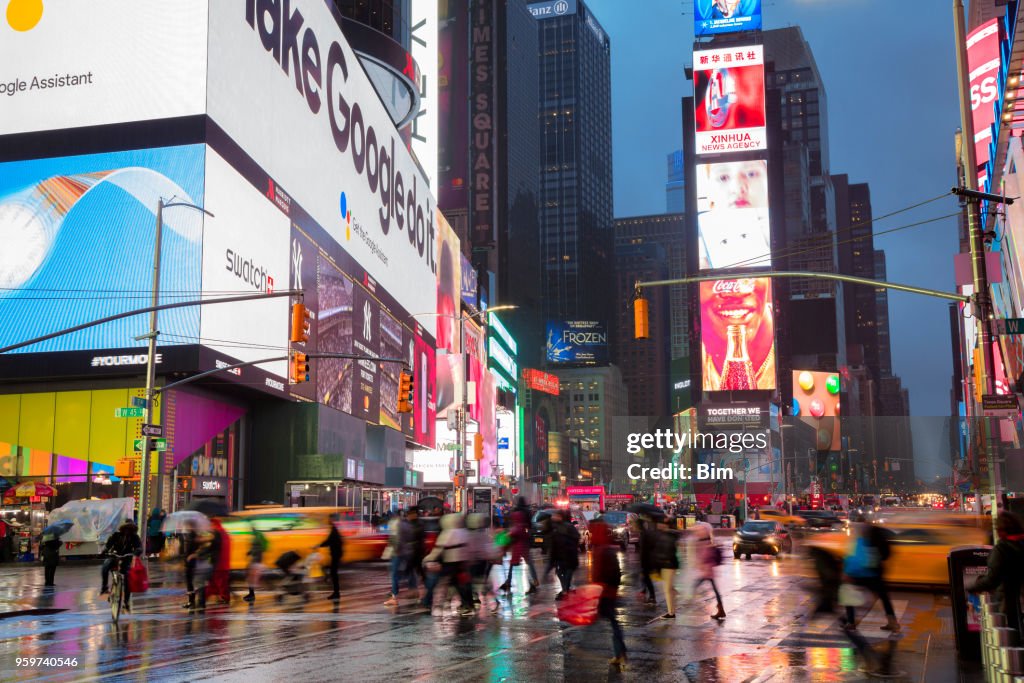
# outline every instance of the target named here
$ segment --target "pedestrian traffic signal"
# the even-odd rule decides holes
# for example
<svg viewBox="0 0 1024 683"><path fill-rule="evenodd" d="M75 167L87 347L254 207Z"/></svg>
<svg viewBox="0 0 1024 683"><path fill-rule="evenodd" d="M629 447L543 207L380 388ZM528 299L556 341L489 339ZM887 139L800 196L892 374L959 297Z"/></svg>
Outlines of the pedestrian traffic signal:
<svg viewBox="0 0 1024 683"><path fill-rule="evenodd" d="M297 384L309 381L309 365L307 353L294 353L291 360L291 367L290 376L292 384Z"/></svg>
<svg viewBox="0 0 1024 683"><path fill-rule="evenodd" d="M290 342L295 343L306 343L309 339L311 326L309 321L312 317L311 311L301 303L297 302L292 305L291 315L290 338Z"/></svg>
<svg viewBox="0 0 1024 683"><path fill-rule="evenodd" d="M635 339L649 339L649 333L648 302L644 297L637 296L634 300L633 304L634 308L634 335Z"/></svg>
<svg viewBox="0 0 1024 683"><path fill-rule="evenodd" d="M474 454L474 459L478 461L483 460L484 454L483 447L484 443L482 434L478 432L479 433L474 434L473 442Z"/></svg>
<svg viewBox="0 0 1024 683"><path fill-rule="evenodd" d="M410 372L401 371L399 377L399 384L397 402L397 413L411 413L413 410L413 376Z"/></svg>

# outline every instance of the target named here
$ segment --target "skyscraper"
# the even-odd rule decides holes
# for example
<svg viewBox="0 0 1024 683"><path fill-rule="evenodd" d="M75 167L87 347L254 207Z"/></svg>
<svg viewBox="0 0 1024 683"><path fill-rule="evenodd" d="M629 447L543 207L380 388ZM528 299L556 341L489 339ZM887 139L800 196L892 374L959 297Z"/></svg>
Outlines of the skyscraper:
<svg viewBox="0 0 1024 683"><path fill-rule="evenodd" d="M610 39L585 3L577 1L575 13L538 17L540 61L540 221L541 305L546 319L607 319L611 297L609 272L612 246L612 172Z"/></svg>
<svg viewBox="0 0 1024 683"><path fill-rule="evenodd" d="M667 169L665 190L666 196L666 213L680 213L684 212L685 198L684 173L684 163L682 150L677 150L667 155Z"/></svg>

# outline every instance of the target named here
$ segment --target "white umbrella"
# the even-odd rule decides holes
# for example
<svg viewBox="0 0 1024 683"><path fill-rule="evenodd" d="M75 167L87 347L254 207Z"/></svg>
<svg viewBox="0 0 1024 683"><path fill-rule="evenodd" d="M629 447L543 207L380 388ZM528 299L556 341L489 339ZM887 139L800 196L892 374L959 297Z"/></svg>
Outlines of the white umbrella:
<svg viewBox="0 0 1024 683"><path fill-rule="evenodd" d="M165 533L180 533L192 529L200 533L206 532L210 528L209 520L205 515L199 512L190 510L184 510L171 513L164 519L161 530Z"/></svg>

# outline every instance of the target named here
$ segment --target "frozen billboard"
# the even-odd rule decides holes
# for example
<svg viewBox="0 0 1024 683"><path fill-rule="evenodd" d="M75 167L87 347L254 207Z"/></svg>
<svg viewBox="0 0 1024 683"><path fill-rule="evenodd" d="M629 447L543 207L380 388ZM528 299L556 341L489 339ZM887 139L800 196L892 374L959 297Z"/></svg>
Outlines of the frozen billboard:
<svg viewBox="0 0 1024 683"><path fill-rule="evenodd" d="M696 151L698 155L760 150L767 149L765 123L765 97L763 47L759 44L694 52L694 92Z"/></svg>

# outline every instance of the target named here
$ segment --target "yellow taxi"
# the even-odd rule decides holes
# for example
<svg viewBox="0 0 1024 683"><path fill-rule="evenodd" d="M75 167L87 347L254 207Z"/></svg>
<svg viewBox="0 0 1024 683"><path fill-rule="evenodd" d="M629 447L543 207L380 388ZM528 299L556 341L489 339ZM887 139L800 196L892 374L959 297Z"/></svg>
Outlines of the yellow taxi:
<svg viewBox="0 0 1024 683"><path fill-rule="evenodd" d="M775 521L785 526L803 526L807 521L803 518L796 514L788 514L786 511L773 508L763 508L758 511L759 520L770 521ZM750 511L749 516L751 520L755 519L754 513Z"/></svg>
<svg viewBox="0 0 1024 683"><path fill-rule="evenodd" d="M236 512L221 520L231 539L230 553L232 570L244 570L249 563L248 553L252 543L252 529L258 529L265 537L268 543L262 560L265 565L272 566L278 558L286 552L293 551L304 558L310 554L316 546L326 540L330 529L331 515L339 514L342 520L339 524L344 540L342 563L347 563L379 559L387 542L386 535L369 533L369 529L354 521L346 521L346 517L352 518L352 510L344 508L324 507L292 508L279 507L254 509ZM330 563L329 552L324 547L320 552L324 566Z"/></svg>
<svg viewBox="0 0 1024 683"><path fill-rule="evenodd" d="M936 515L932 518L895 518L880 525L887 533L890 543L891 556L885 563L885 577L888 583L907 585L930 586L949 586L947 556L952 547L964 545L983 545L990 542L990 535L977 516L963 515L953 521ZM852 552L857 533L852 527L842 532L818 535L806 538L802 544L813 559L819 552L840 565L844 558ZM822 569L821 563L817 562L819 574Z"/></svg>

